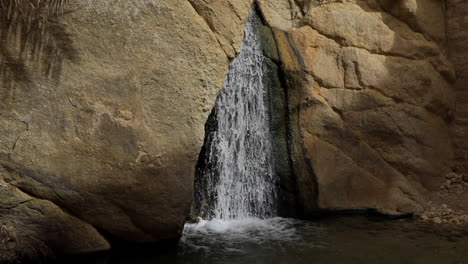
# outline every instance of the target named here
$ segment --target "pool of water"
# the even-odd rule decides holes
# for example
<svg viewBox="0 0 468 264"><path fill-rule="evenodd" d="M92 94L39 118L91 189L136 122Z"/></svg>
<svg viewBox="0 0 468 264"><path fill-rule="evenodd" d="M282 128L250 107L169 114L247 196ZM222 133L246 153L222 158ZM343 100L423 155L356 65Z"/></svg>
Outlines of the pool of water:
<svg viewBox="0 0 468 264"><path fill-rule="evenodd" d="M113 252L103 255L79 259L75 259L74 263L133 264L182 263L204 264L211 263L241 264L258 263L297 263L318 264L361 263L444 264L468 264L468 228L454 228L421 223L406 219L402 220L387 220L365 217L340 217L311 221L303 221L291 219L277 218L265 220L255 219L228 221L215 220L211 221L202 220L198 223L186 225L182 239L176 248L165 250L138 252Z"/></svg>

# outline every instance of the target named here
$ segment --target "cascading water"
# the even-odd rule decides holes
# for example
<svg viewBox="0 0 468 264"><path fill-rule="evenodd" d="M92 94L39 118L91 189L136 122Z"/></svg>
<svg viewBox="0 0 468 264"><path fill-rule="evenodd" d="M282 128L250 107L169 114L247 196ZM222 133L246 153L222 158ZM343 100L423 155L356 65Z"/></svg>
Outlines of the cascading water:
<svg viewBox="0 0 468 264"><path fill-rule="evenodd" d="M200 218L197 223L186 223L181 241L181 248L188 251L201 249L217 251L221 248L229 252L241 252L242 245L278 244L287 243L296 244L301 240L296 230L297 220L279 218L280 175L278 166L283 164L287 151L278 147L276 138L283 137L286 144L285 133L277 133L286 127L278 116L282 114L274 111L281 108L281 103L274 104L275 92L282 87L273 85L278 83L278 69L269 56L265 57L265 27L253 8L247 22L240 54L234 59L229 68L223 89L207 122L205 143L201 152L196 174L195 191L195 201L191 214ZM278 158L274 153L281 153L284 155Z"/></svg>
<svg viewBox="0 0 468 264"><path fill-rule="evenodd" d="M272 149L272 137L269 124L268 85L268 64L264 55L258 30L255 24L256 16L255 11L251 11L245 30L243 43L240 54L234 59L229 68L223 90L218 99L215 106L215 114L217 130L211 135L212 142L208 151L208 169L202 173L206 183L204 187L213 193L208 205L209 217L217 219L239 219L255 217L260 218L272 217L277 215L277 190L278 181L274 176Z"/></svg>
<svg viewBox="0 0 468 264"><path fill-rule="evenodd" d="M276 44L271 29L264 24L254 8L250 14L245 28L244 39L240 53L230 66L225 81L224 87L208 120L205 129L206 136L197 167L195 178L195 202L192 209L192 217L198 217L197 223L186 223L180 245L181 254L192 254L202 251L214 256L223 251L226 255L239 254L251 250L302 246L307 249L316 245L303 241L300 228L315 229L315 227L298 220L277 217L294 208L287 202L294 190L290 181L293 176L290 170L288 142L286 94L279 79L280 73L275 61Z"/></svg>

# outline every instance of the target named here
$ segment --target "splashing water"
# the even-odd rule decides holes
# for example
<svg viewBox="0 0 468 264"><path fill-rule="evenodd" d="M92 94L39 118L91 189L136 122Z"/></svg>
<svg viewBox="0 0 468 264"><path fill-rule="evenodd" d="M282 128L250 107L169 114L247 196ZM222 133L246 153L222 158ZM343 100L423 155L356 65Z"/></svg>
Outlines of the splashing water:
<svg viewBox="0 0 468 264"><path fill-rule="evenodd" d="M244 39L240 53L230 65L225 81L223 90L219 96L215 106L216 131L210 133L211 143L207 150L208 164L202 173L203 184L197 187L198 194L203 195L208 209L199 213L211 221L202 219L196 224L186 224L181 242L184 248L209 251L213 248L231 252L241 251L246 244L265 245L282 241L300 241L300 236L296 233L295 220L277 217L278 196L277 192L278 180L273 170L272 139L270 128L269 82L269 67L267 59L264 55L258 27L259 19L256 12L252 10L245 28Z"/></svg>
<svg viewBox="0 0 468 264"><path fill-rule="evenodd" d="M216 219L239 219L255 217L262 218L277 216L277 203L276 180L274 175L271 143L272 139L269 124L269 116L267 99L268 93L267 81L268 75L268 65L262 49L260 38L255 25L256 14L252 11L245 29L245 35L240 54L231 64L225 80L224 88L218 99L215 107L216 111L217 130L214 134L209 156L211 165L214 169L205 173L204 177L211 177L208 188L215 193L215 198L211 202L210 207L211 215Z"/></svg>
<svg viewBox="0 0 468 264"><path fill-rule="evenodd" d="M192 252L196 252L203 251L210 254L215 254L221 252L228 254L237 254L247 253L253 249L262 250L273 248L276 250L284 250L288 248L300 247L309 249L312 248L323 247L323 245L314 239L307 240L302 236L305 234L311 234L315 237L321 236L322 232L321 228L312 223L298 220L275 217L276 218L263 219L253 218L247 219L229 220L213 219L208 221L202 220L194 224L186 224L180 245L180 250L186 254Z"/></svg>

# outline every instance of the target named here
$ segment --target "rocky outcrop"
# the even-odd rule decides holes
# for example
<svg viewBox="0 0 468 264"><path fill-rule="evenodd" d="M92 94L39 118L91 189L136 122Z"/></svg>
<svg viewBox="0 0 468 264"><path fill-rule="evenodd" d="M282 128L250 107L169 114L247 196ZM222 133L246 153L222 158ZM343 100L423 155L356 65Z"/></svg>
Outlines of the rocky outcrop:
<svg viewBox="0 0 468 264"><path fill-rule="evenodd" d="M266 20L277 29L277 39L288 84L291 120L295 123L295 140L294 155L304 216L310 215L321 209L330 210L373 209L386 214L404 214L424 211L426 193L438 189L450 167L452 152L449 125L453 117L454 98L451 85L455 78L445 54L444 6L440 1L296 1L296 4L285 1L260 1Z"/></svg>
<svg viewBox="0 0 468 264"><path fill-rule="evenodd" d="M457 81L455 85L456 93L456 104L455 119L453 127L453 133L455 149L455 168L461 173L468 174L468 66L468 28L468 4L466 1L454 0L447 0L447 20L449 55L455 67L457 76Z"/></svg>
<svg viewBox="0 0 468 264"><path fill-rule="evenodd" d="M203 140L205 122L223 82L229 61L239 48L244 23L251 5L250 1L217 1L213 5L197 0L160 1L156 0L132 1L81 1L68 1L63 10L52 8L44 12L43 6L14 6L36 1L1 1L0 81L0 241L0 259L46 253L79 253L107 249L115 242L143 243L178 239L192 200L194 169ZM46 5L53 1L40 1Z"/></svg>

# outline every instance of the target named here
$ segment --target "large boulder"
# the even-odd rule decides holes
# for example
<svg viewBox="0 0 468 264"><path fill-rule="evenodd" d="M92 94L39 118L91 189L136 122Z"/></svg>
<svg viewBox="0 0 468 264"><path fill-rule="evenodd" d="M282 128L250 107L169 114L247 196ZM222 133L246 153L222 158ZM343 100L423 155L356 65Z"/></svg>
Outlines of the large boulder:
<svg viewBox="0 0 468 264"><path fill-rule="evenodd" d="M12 8L1 6L0 73L0 241L0 255L3 259L45 253L79 253L107 249L115 242L148 243L175 239L179 237L192 200L194 171L204 135L204 125L223 82L229 62L239 48L245 21L251 5L251 0L225 1L217 1L214 5L198 0L159 1L155 0L133 1L90 1L72 0L63 7L46 9L23 6L29 1L9 1ZM55 2L42 1L47 5Z"/></svg>

